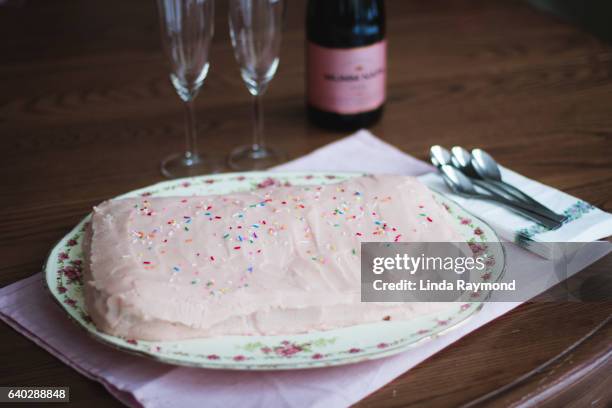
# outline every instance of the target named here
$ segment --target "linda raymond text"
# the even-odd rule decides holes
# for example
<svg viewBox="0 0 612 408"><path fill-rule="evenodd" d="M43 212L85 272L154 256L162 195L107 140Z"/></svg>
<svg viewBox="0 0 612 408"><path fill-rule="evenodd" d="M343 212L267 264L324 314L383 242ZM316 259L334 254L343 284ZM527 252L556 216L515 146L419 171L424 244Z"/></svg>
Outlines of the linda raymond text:
<svg viewBox="0 0 612 408"><path fill-rule="evenodd" d="M457 290L462 291L516 291L516 284L515 280L508 282L473 282L462 280L452 281L444 280L437 282L426 280L410 281L405 279L395 282L385 282L382 280L374 280L372 283L374 290L379 291L453 291Z"/></svg>

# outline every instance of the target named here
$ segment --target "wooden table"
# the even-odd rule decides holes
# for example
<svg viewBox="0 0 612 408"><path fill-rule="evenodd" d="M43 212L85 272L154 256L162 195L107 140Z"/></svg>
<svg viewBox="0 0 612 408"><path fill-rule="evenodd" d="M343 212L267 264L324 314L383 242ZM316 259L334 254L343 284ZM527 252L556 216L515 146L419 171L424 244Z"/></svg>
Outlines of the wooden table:
<svg viewBox="0 0 612 408"><path fill-rule="evenodd" d="M0 285L4 286L39 271L49 248L97 203L114 195L161 180L159 160L183 146L183 118L180 104L169 83L165 61L161 54L155 1L27 0L22 7L0 7L0 172L2 183L0 194ZM504 164L528 176L576 195L608 211L612 210L612 49L588 34L516 1L462 0L439 2L388 0L389 96L384 120L372 129L377 136L422 159L431 144L483 146ZM605 406L612 401L611 384L612 325L605 321L612 315L612 303L525 304L452 345L361 402L361 406L454 406L474 401L505 386L558 355L586 335L586 339L555 362L485 402L497 406L539 402L554 406ZM308 125L304 113L303 1L290 1L280 67L266 97L268 141L297 157L343 136ZM211 154L225 155L232 146L250 140L250 100L240 79L229 42L224 2L218 2L217 30L212 53L212 69L197 102L202 147ZM4 325L0 335L0 384L5 385L70 385L73 404L93 406L120 406L99 384L86 379Z"/></svg>

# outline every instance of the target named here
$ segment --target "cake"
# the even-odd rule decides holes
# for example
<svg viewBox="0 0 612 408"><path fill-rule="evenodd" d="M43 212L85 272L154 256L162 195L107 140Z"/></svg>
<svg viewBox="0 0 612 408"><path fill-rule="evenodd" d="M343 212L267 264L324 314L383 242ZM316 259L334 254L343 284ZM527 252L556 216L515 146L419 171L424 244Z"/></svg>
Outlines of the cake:
<svg viewBox="0 0 612 408"><path fill-rule="evenodd" d="M272 335L324 330L384 320L410 319L442 307L434 303L360 303L360 242L377 242L462 241L445 210L434 200L432 192L414 178L398 176L367 176L353 178L339 183L319 186L272 186L254 191L220 195L172 197L139 197L109 200L95 207L86 239L85 285L84 292L87 309L95 325L104 332L128 338L150 340L173 340L224 335Z"/></svg>

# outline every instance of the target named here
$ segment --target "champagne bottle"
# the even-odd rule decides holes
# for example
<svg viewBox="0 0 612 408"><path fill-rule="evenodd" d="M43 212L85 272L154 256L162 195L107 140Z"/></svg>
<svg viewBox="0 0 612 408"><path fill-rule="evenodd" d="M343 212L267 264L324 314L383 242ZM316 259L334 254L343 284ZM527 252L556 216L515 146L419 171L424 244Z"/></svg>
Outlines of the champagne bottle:
<svg viewBox="0 0 612 408"><path fill-rule="evenodd" d="M349 130L370 126L379 120L382 115L386 94L386 40L384 0L309 0L307 6L306 28L307 32L306 57L307 65L307 75L306 79L308 115L311 121L322 127L341 130Z"/></svg>

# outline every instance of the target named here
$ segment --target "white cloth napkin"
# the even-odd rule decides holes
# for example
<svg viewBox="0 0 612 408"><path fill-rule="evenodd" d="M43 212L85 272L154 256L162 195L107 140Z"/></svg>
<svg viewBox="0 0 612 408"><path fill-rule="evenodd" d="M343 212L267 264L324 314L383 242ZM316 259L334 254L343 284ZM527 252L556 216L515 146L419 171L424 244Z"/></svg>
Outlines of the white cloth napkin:
<svg viewBox="0 0 612 408"><path fill-rule="evenodd" d="M393 357L345 366L318 369L270 372L238 372L226 370L209 370L166 365L145 358L133 356L100 344L71 322L43 289L40 273L0 289L0 318L15 329L84 375L103 384L111 394L127 405L134 407L179 407L183 408L208 407L344 407L353 404L462 337L519 305L519 303L487 303L481 311L458 328ZM429 171L431 167L403 153L362 130L354 135L327 146L291 163L281 166L277 170L365 171L375 173L394 173L416 175ZM508 269L515 271L518 278L528 281L533 275L544 271L550 263L513 245L507 251ZM603 254L594 254L582 260L571 269L577 271L594 261Z"/></svg>
<svg viewBox="0 0 612 408"><path fill-rule="evenodd" d="M453 199L466 209L487 222L498 234L501 238L518 244L535 253L546 258L552 258L554 251L554 243L577 242L592 242L612 235L612 215L599 209L584 201L502 167L501 169L503 180L520 189L555 212L566 215L567 219L562 227L552 231L520 216L503 207L487 201L466 198L453 194L445 184L441 176L436 173L429 173L419 178L423 183Z"/></svg>

